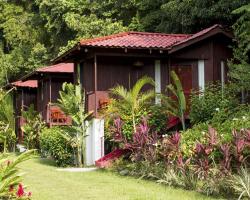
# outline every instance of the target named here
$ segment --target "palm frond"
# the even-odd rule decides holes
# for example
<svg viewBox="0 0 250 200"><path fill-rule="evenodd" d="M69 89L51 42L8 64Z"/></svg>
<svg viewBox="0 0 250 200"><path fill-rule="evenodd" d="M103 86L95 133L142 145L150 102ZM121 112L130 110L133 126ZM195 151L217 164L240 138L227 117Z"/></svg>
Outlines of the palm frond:
<svg viewBox="0 0 250 200"><path fill-rule="evenodd" d="M149 103L155 96L155 92L154 90L151 90L147 91L143 93L138 97L137 104L138 108L136 109L140 109L143 108L145 104Z"/></svg>
<svg viewBox="0 0 250 200"><path fill-rule="evenodd" d="M148 84L153 86L155 85L154 80L150 77L145 76L143 77L137 81L135 85L133 87L131 91L131 96L134 98L132 99L137 99L138 96L144 86Z"/></svg>

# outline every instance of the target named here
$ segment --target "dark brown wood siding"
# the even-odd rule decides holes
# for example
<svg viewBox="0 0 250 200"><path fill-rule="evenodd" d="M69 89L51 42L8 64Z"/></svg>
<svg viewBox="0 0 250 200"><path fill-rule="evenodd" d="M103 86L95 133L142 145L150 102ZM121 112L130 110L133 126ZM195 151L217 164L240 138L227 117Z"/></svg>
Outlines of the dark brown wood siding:
<svg viewBox="0 0 250 200"><path fill-rule="evenodd" d="M37 104L38 110L41 114L44 120L45 120L47 116L47 112L48 104L51 103L56 103L58 98L59 98L59 92L62 88L62 85L64 82L73 83L74 80L73 75L74 74L64 74L56 73L54 74L47 74L46 76L42 76L38 81L38 95L37 93L38 99Z"/></svg>
<svg viewBox="0 0 250 200"><path fill-rule="evenodd" d="M17 135L20 135L21 129L21 124L20 122L22 109L27 110L30 105L33 104L36 110L37 102L37 89L35 88L18 88L15 92L13 96L14 107L15 117L15 130Z"/></svg>
<svg viewBox="0 0 250 200"><path fill-rule="evenodd" d="M107 57L98 57L97 60L98 60L97 75L97 90L100 91L105 91L119 84L125 86L126 88L130 88L135 84L137 80L146 75L151 77L154 78L154 60L145 58L143 59L127 58L123 59L125 58L113 57L115 58L110 57L110 59L107 59ZM144 65L139 67L133 66L133 63L139 61Z"/></svg>
<svg viewBox="0 0 250 200"><path fill-rule="evenodd" d="M214 47L213 54L213 58L214 56L213 62L214 68L214 72L213 77L214 75L214 80L220 80L221 78L221 62L222 60L225 64L226 69L225 70L225 75L227 72L227 62L231 57L232 59L232 49L230 48L231 42L230 40L220 35L216 37L215 36L213 43L214 41L213 49ZM226 76L225 78L227 78Z"/></svg>
<svg viewBox="0 0 250 200"><path fill-rule="evenodd" d="M193 83L193 87L196 88L198 87L198 60L205 60L205 82L208 83L220 80L221 74L220 69L221 61L226 61L232 57L232 53L229 47L231 40L222 35L219 35L212 37L180 50L170 55L171 59L171 64L181 64L179 65L191 64L193 69L193 76L194 78Z"/></svg>

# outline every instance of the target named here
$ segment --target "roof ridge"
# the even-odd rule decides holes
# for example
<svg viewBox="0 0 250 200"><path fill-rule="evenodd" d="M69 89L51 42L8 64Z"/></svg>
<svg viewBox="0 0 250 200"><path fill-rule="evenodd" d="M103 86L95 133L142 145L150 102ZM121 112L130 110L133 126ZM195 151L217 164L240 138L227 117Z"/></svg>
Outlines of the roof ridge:
<svg viewBox="0 0 250 200"><path fill-rule="evenodd" d="M149 35L156 35L171 36L177 36L175 37L184 36L190 36L194 34L183 34L169 33L152 32L142 32L130 31L126 33L130 34L134 34Z"/></svg>
<svg viewBox="0 0 250 200"><path fill-rule="evenodd" d="M82 45L86 43L92 42L96 42L105 40L114 38L119 37L126 36L124 35L129 35L130 32L120 32L122 33L118 33L110 35L97 37L93 38L83 39L80 40L80 44Z"/></svg>

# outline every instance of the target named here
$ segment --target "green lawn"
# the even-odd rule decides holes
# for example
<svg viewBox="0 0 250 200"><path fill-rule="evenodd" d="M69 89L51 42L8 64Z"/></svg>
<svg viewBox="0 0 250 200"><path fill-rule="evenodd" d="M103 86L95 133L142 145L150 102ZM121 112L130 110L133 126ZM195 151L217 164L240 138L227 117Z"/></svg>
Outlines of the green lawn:
<svg viewBox="0 0 250 200"><path fill-rule="evenodd" d="M85 172L58 172L49 160L33 159L26 162L20 165L21 171L25 172L24 179L24 184L28 186L28 190L32 191L33 200L179 200L212 199L194 192L187 191L179 189L175 189L157 184L153 182L141 180L129 177L124 177L108 172L103 171Z"/></svg>

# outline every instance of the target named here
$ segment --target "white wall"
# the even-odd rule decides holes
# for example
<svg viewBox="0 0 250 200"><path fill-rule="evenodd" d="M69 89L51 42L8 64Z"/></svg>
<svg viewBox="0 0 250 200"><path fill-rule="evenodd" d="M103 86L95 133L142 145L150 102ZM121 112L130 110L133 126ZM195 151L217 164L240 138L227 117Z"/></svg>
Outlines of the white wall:
<svg viewBox="0 0 250 200"><path fill-rule="evenodd" d="M104 120L102 119L95 119L95 118L86 124L88 124L87 132L86 145L86 164L87 166L94 165L96 160L97 160L104 156Z"/></svg>

